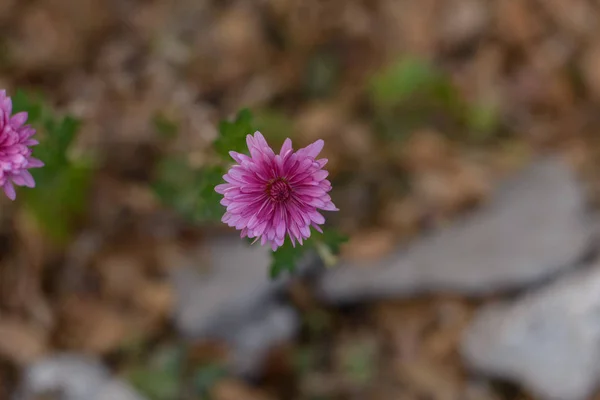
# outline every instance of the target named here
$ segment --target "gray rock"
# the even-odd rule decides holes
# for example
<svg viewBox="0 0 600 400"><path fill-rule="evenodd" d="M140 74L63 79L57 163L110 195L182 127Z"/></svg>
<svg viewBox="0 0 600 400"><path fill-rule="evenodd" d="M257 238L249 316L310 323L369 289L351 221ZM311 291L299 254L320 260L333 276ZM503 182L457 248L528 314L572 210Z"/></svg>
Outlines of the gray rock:
<svg viewBox="0 0 600 400"><path fill-rule="evenodd" d="M14 400L29 400L38 398L45 394L51 394L58 395L60 400L145 400L125 383L113 378L105 367L95 359L84 356L72 354L60 354L42 360L26 368L24 372L23 379Z"/></svg>
<svg viewBox="0 0 600 400"><path fill-rule="evenodd" d="M135 391L129 385L122 381L115 379L110 379L102 385L99 391L95 393L93 397L90 397L91 400L144 400L145 398L141 396Z"/></svg>
<svg viewBox="0 0 600 400"><path fill-rule="evenodd" d="M232 354L231 363L232 370L239 375L249 377L253 377L257 376L262 367L263 361L274 346L284 343L290 340L294 337L300 326L300 318L291 306L274 304L267 308L261 319L245 326L240 330L235 332L228 338L233 350Z"/></svg>
<svg viewBox="0 0 600 400"><path fill-rule="evenodd" d="M450 290L472 295L480 295L495 291L520 288L546 278L571 267L584 256L590 244L592 229L586 215L582 189L566 164L557 158L549 157L537 161L511 179L501 184L488 203L453 225L417 240L407 248L374 265L342 264L324 274L319 284L319 292L323 299L333 302L346 302L372 297L404 296L421 292L437 290Z"/></svg>
<svg viewBox="0 0 600 400"><path fill-rule="evenodd" d="M176 270L174 276L175 291L177 298L175 314L175 324L181 334L189 338L195 338L209 336L221 336L247 321L255 320L263 311L263 306L269 302L279 288L278 283L269 281L267 269L270 261L268 249L260 246L250 246L238 237L225 237L208 238L206 245L210 251L210 260L203 260L211 267L208 272L202 273L193 265Z"/></svg>
<svg viewBox="0 0 600 400"><path fill-rule="evenodd" d="M281 304L278 299L280 293L289 281L287 276L272 282L267 274L270 263L270 249L256 245L250 246L238 236L225 236L208 239L206 244L210 250L210 271L204 274L190 266L175 271L174 278L177 299L174 321L179 333L189 339L220 339L229 344L232 350L231 367L234 372L245 376L257 374L265 357L272 346L293 337L299 324L297 315L291 307Z"/></svg>
<svg viewBox="0 0 600 400"><path fill-rule="evenodd" d="M530 293L515 301L492 304L481 309L464 335L461 352L467 364L473 369L482 373L501 377L518 382L543 399L576 400L588 398L600 379L600 262L596 261L592 267L574 272L550 285Z"/></svg>

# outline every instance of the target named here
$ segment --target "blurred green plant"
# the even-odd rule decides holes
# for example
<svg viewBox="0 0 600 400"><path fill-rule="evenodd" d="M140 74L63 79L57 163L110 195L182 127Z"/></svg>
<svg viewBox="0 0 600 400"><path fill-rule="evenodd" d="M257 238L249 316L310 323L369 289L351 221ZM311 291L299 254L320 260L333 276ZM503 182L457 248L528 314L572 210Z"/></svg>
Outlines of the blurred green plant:
<svg viewBox="0 0 600 400"><path fill-rule="evenodd" d="M187 219L197 223L219 221L224 212L224 207L220 204L221 196L214 191L215 186L224 182L222 177L226 172L226 165L232 162L228 152L233 151L248 154L246 136L256 131L259 126L263 129L284 130L292 130L292 122L282 114L262 112L257 122L249 109L242 109L233 120L219 122L218 136L213 143L214 150L221 158L217 163L196 169L191 167L183 156L167 156L159 163L153 185L154 191L161 200ZM285 271L292 272L308 250L317 251L327 266L335 264L340 245L348 238L331 229L326 229L322 235L316 232L302 246L298 245L294 248L288 240L276 251L272 253L270 276L275 278ZM155 118L155 126L158 132L165 129L170 131L171 125Z"/></svg>
<svg viewBox="0 0 600 400"><path fill-rule="evenodd" d="M332 51L320 51L311 57L307 66L305 78L305 87L308 96L318 98L326 97L332 94L338 82L341 68L340 61Z"/></svg>
<svg viewBox="0 0 600 400"><path fill-rule="evenodd" d="M460 97L448 78L426 61L416 58L408 57L397 62L384 69L373 77L370 84L370 94L371 98L376 105L383 108L393 107L403 102L411 100L414 95L419 94L423 94L432 98L451 105L455 103L459 102Z"/></svg>
<svg viewBox="0 0 600 400"><path fill-rule="evenodd" d="M248 150L246 144L246 136L253 133L255 131L253 123L253 115L249 109L242 109L233 121L222 120L219 124L219 137L213 142L213 146L216 152L226 160L230 161L229 152L231 151L235 151L239 153L248 154Z"/></svg>
<svg viewBox="0 0 600 400"><path fill-rule="evenodd" d="M185 158L175 156L171 156L163 159L158 165L156 179L153 185L154 191L161 201L171 207L184 217L196 223L216 221L220 219L223 213L223 206L219 204L221 196L214 191L214 187L221 182L225 169L221 166L210 166L196 169L191 167Z"/></svg>
<svg viewBox="0 0 600 400"><path fill-rule="evenodd" d="M288 239L282 246L272 253L272 259L270 269L270 276L274 279L284 272L294 273L298 264L306 255L309 250L315 250L326 266L331 267L337 263L337 259L336 254L339 253L341 244L347 241L348 237L333 229L325 228L322 234L313 230L310 238L305 241L301 247L298 243L294 248Z"/></svg>
<svg viewBox="0 0 600 400"><path fill-rule="evenodd" d="M305 313L303 320L308 332L309 337L313 338L321 335L329 331L333 326L333 318L331 314L323 309L315 308Z"/></svg>
<svg viewBox="0 0 600 400"><path fill-rule="evenodd" d="M294 129L294 121L282 111L274 108L265 108L254 111L253 116L253 129L262 132L273 148L277 148L281 146L285 139L292 136Z"/></svg>
<svg viewBox="0 0 600 400"><path fill-rule="evenodd" d="M317 349L313 346L307 345L303 345L305 346L300 346L294 349L292 356L292 364L298 376L303 377L307 375L312 372L314 372L318 364L319 356Z"/></svg>
<svg viewBox="0 0 600 400"><path fill-rule="evenodd" d="M498 131L500 124L500 111L497 105L491 104L479 103L469 106L466 118L466 124L470 133L470 138L476 142L484 142L494 137Z"/></svg>
<svg viewBox="0 0 600 400"><path fill-rule="evenodd" d="M45 167L30 170L36 182L36 189L21 192L27 209L34 217L51 238L59 242L64 242L70 237L77 219L84 212L87 201L87 195L93 169L90 161L82 158L76 159L69 157L69 152L80 127L80 122L71 116L57 117L39 94L17 91L12 98L14 112L26 111L29 115L28 122L38 130L40 145L35 148L34 155L45 163Z"/></svg>
<svg viewBox="0 0 600 400"><path fill-rule="evenodd" d="M388 66L373 76L368 85L368 93L374 108L376 124L386 137L404 138L415 129L424 125L451 124L455 129L466 133L466 139L481 141L489 139L498 131L500 120L497 108L475 102L471 103L465 100L449 75L425 60L414 57L406 57Z"/></svg>
<svg viewBox="0 0 600 400"><path fill-rule="evenodd" d="M345 346L344 350L340 352L341 354L340 364L341 372L356 384L361 386L370 382L374 377L376 370L378 351L376 343L369 340L358 340Z"/></svg>
<svg viewBox="0 0 600 400"><path fill-rule="evenodd" d="M187 345L165 345L146 357L138 358L132 366L126 371L125 375L129 382L142 394L151 400L170 400L183 398L184 393L203 400L209 400L210 391L217 382L228 375L227 369L219 363L207 363L199 365L188 365L187 352Z"/></svg>
<svg viewBox="0 0 600 400"><path fill-rule="evenodd" d="M153 118L153 125L160 136L166 139L171 139L177 136L179 130L179 126L176 122L172 120L162 113L156 113Z"/></svg>
<svg viewBox="0 0 600 400"><path fill-rule="evenodd" d="M182 379L184 355L183 348L176 346L171 346L160 349L152 355L148 361L143 365L137 366L128 371L127 377L134 387L151 400L170 400L179 398L182 385Z"/></svg>
<svg viewBox="0 0 600 400"><path fill-rule="evenodd" d="M198 367L194 372L193 381L195 393L199 395L202 400L209 400L211 388L219 381L226 377L228 375L227 370L225 367L219 364L207 364Z"/></svg>

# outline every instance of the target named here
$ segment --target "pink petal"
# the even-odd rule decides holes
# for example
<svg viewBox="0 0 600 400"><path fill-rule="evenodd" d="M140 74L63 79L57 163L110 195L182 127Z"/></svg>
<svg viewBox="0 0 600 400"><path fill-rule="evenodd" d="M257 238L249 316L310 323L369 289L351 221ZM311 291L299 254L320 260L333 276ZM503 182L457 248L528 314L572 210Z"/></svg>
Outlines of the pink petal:
<svg viewBox="0 0 600 400"><path fill-rule="evenodd" d="M3 189L7 197L11 200L15 200L16 198L16 194L15 189L12 183L8 179L3 186Z"/></svg>
<svg viewBox="0 0 600 400"><path fill-rule="evenodd" d="M215 191L220 194L224 194L227 190L232 188L235 187L231 184L228 183L224 184L220 184L215 187Z"/></svg>
<svg viewBox="0 0 600 400"><path fill-rule="evenodd" d="M254 134L254 138L256 142L257 145L261 147L269 147L263 135L258 131L257 130Z"/></svg>
<svg viewBox="0 0 600 400"><path fill-rule="evenodd" d="M326 178L329 174L329 172L325 170L321 170L316 172L313 174L313 179L317 181L320 181Z"/></svg>
<svg viewBox="0 0 600 400"><path fill-rule="evenodd" d="M35 187L35 182L33 178L30 173L26 170L22 170L18 175L14 175L12 178L13 183L14 183L18 186L24 186L32 188Z"/></svg>
<svg viewBox="0 0 600 400"><path fill-rule="evenodd" d="M292 148L292 143L291 139L287 138L286 139L283 144L280 151L280 156L283 158L294 150Z"/></svg>
<svg viewBox="0 0 600 400"><path fill-rule="evenodd" d="M319 212L315 211L314 211L309 214L309 215L312 221L313 221L318 224L323 224L325 221L325 219Z"/></svg>
<svg viewBox="0 0 600 400"><path fill-rule="evenodd" d="M321 152L324 146L324 142L321 138L313 143L301 150L304 150L303 153L306 156L314 158Z"/></svg>
<svg viewBox="0 0 600 400"><path fill-rule="evenodd" d="M44 163L42 161L32 157L30 157L27 162L27 168L36 168L43 167L44 165Z"/></svg>
<svg viewBox="0 0 600 400"><path fill-rule="evenodd" d="M27 112L20 112L16 114L10 119L10 124L13 129L16 129L22 126L27 120L28 116Z"/></svg>

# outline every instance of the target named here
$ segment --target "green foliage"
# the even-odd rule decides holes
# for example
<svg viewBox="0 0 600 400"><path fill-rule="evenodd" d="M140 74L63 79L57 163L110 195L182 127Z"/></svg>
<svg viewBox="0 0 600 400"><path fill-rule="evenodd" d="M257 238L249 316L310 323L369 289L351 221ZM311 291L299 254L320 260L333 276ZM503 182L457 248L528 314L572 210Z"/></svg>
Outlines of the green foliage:
<svg viewBox="0 0 600 400"><path fill-rule="evenodd" d="M473 139L477 141L483 141L491 137L497 130L500 124L500 117L498 108L492 105L480 104L474 104L469 107L467 114L467 125Z"/></svg>
<svg viewBox="0 0 600 400"><path fill-rule="evenodd" d="M262 109L254 112L253 125L254 129L251 133L257 130L263 134L273 148L280 147L284 140L292 135L294 128L294 123L291 118L281 111L276 109Z"/></svg>
<svg viewBox="0 0 600 400"><path fill-rule="evenodd" d="M166 139L170 139L176 137L178 133L179 129L178 124L170 119L162 113L157 113L154 117L152 122L156 130L162 137Z"/></svg>
<svg viewBox="0 0 600 400"><path fill-rule="evenodd" d="M227 376L227 371L224 366L217 364L210 364L201 366L194 371L193 382L195 391L200 395L202 399L208 399L210 390L217 382Z"/></svg>
<svg viewBox="0 0 600 400"><path fill-rule="evenodd" d="M331 252L335 254L339 254L341 245L347 242L349 238L345 235L336 230L332 229L324 229L323 233L319 239L322 243L326 245L331 251Z"/></svg>
<svg viewBox="0 0 600 400"><path fill-rule="evenodd" d="M275 279L281 274L286 271L293 273L297 264L302 258L306 249L304 246L308 246L309 244L307 240L302 247L298 243L294 248L288 238L283 245L274 252L272 252L271 258L270 275L271 279Z"/></svg>
<svg viewBox="0 0 600 400"><path fill-rule="evenodd" d="M177 375L165 370L156 370L145 368L139 368L130 372L128 378L135 388L152 400L169 400L176 399L179 392L180 384Z"/></svg>
<svg viewBox="0 0 600 400"><path fill-rule="evenodd" d="M311 346L305 346L295 349L293 354L292 363L296 372L300 376L305 376L309 374L315 370L317 365L318 354L315 348Z"/></svg>
<svg viewBox="0 0 600 400"><path fill-rule="evenodd" d="M388 137L404 139L413 131L425 125L438 127L445 131L456 131L467 140L484 141L493 137L498 131L500 122L497 108L492 105L466 101L448 74L423 59L407 57L382 70L373 77L369 83L368 90L372 103L375 108L375 122L379 131Z"/></svg>
<svg viewBox="0 0 600 400"><path fill-rule="evenodd" d="M417 58L406 58L390 66L374 76L370 84L370 97L377 106L385 108L395 106L412 99L412 97L418 94L424 95L437 100L445 104L451 104L460 100L457 92L448 77L443 74L435 68L429 63Z"/></svg>
<svg viewBox="0 0 600 400"><path fill-rule="evenodd" d="M218 221L223 214L223 207L219 204L221 196L214 191L215 186L222 183L222 177L226 171L220 166L213 166L196 169L192 169L184 158L172 156L164 159L159 165L157 171L157 177L153 185L155 193L166 204L185 217L195 222Z"/></svg>
<svg viewBox="0 0 600 400"><path fill-rule="evenodd" d="M177 347L166 347L154 354L146 365L136 367L130 370L127 375L128 379L137 390L152 400L171 400L179 397L182 384L182 378L183 352L181 348Z"/></svg>
<svg viewBox="0 0 600 400"><path fill-rule="evenodd" d="M159 349L146 360L142 359L137 360L134 366L127 371L126 377L139 392L151 400L170 400L182 398L183 393L189 389L193 392L194 398L207 399L211 388L228 373L224 366L214 363L204 364L197 366L189 366L186 357L186 347L178 345L169 345Z"/></svg>
<svg viewBox="0 0 600 400"><path fill-rule="evenodd" d="M42 119L44 110L46 111L43 106L43 100L40 94L36 93L27 93L21 90L17 90L15 94L12 97L13 111L14 113L23 111L28 112L28 123L33 124L39 123Z"/></svg>
<svg viewBox="0 0 600 400"><path fill-rule="evenodd" d="M28 123L34 126L38 131L37 137L41 144L35 148L34 155L45 163L44 167L30 170L36 182L36 189L23 191L18 195L23 195L26 206L47 233L54 239L61 242L68 239L73 229L77 218L84 212L92 170L92 165L84 160L72 160L68 157L68 153L80 127L80 122L73 117L67 116L61 118L54 115L40 96L18 91L12 96L14 112L26 111L29 115Z"/></svg>
<svg viewBox="0 0 600 400"><path fill-rule="evenodd" d="M339 59L330 51L326 51L324 52L319 52L311 58L308 64L305 79L307 94L312 97L326 97L332 93L337 83L341 68Z"/></svg>
<svg viewBox="0 0 600 400"><path fill-rule="evenodd" d="M226 173L225 168L222 163L211 165L193 169L181 155L172 155L164 158L159 164L157 168L153 189L162 202L176 210L179 214L197 223L218 221L223 214L223 208L220 204L221 196L214 191L215 186L223 182L222 176ZM238 113L236 118L232 121L222 121L219 125L219 136L213 144L215 150L222 158L224 162L230 162L229 150L247 153L245 137L253 132L253 115L247 108ZM158 114L153 121L157 131L168 137L177 134L178 129L177 124Z"/></svg>
<svg viewBox="0 0 600 400"><path fill-rule="evenodd" d="M339 253L341 244L347 241L348 237L332 229L324 229L322 234L314 231L310 238L301 246L297 243L295 248L287 238L283 246L279 247L276 251L272 253L270 271L270 276L272 279L276 278L285 271L292 273L294 272L298 262L304 257L307 251L312 250L316 250L328 267L336 263L335 255Z"/></svg>
<svg viewBox="0 0 600 400"><path fill-rule="evenodd" d="M253 116L249 109L242 109L237 115L234 121L221 121L219 125L219 137L214 141L213 145L216 152L225 159L229 160L229 152L234 151L247 154L248 152L245 139L248 134L254 133Z"/></svg>
<svg viewBox="0 0 600 400"><path fill-rule="evenodd" d="M376 367L378 351L377 344L369 340L358 340L346 346L345 351L341 352L341 371L356 384L360 385L364 385L370 382L374 377Z"/></svg>

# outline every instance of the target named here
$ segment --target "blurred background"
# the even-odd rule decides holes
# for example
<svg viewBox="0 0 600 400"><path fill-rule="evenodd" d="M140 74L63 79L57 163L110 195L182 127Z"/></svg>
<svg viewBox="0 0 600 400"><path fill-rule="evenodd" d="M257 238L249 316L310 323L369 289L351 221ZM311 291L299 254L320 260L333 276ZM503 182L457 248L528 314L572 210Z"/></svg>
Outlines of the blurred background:
<svg viewBox="0 0 600 400"><path fill-rule="evenodd" d="M121 400L430 400L600 399L600 264L596 257L596 207L599 199L600 1L587 0L0 0L0 86L13 95L16 108L28 110L43 142L33 153L46 162L35 189L19 189L16 202L0 198L0 399ZM221 174L211 168L220 121L234 117L242 107L251 109L255 124L275 147L291 136L296 149L322 137L338 213L325 213L330 226L349 236L335 268L323 268L317 258L304 259L298 276L269 280L269 250L248 244L218 221L224 210L210 201Z"/></svg>

